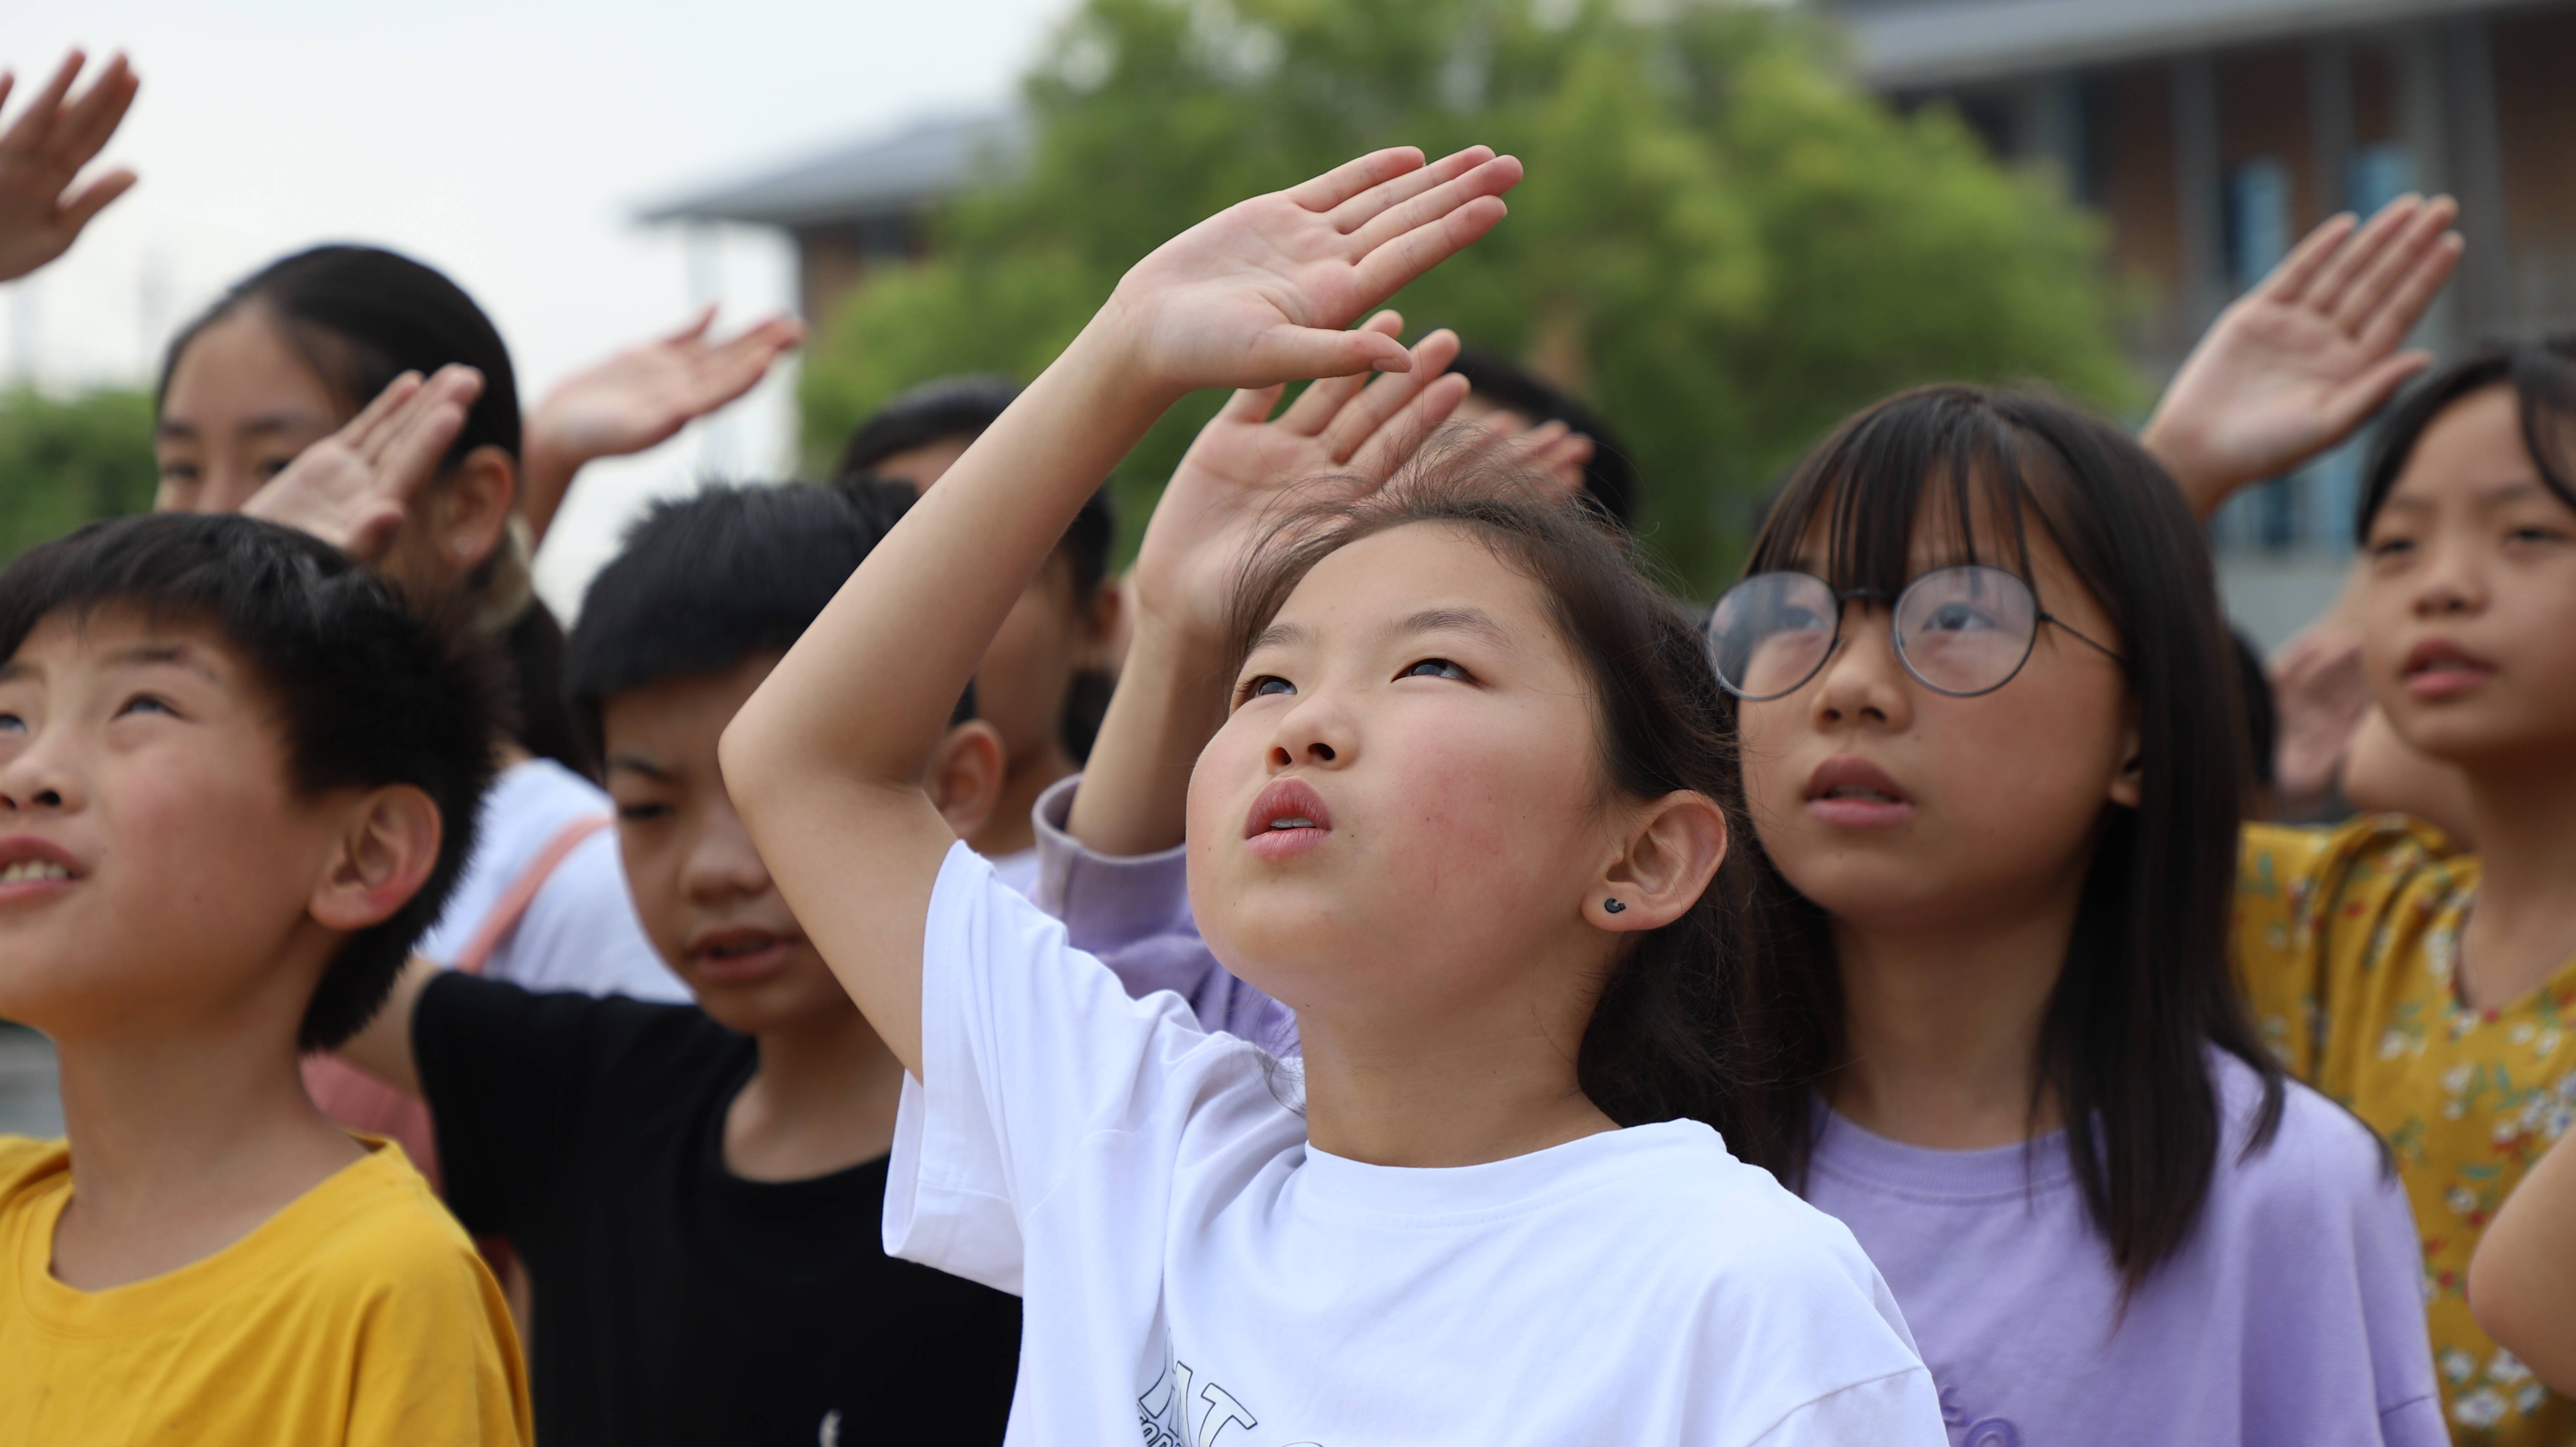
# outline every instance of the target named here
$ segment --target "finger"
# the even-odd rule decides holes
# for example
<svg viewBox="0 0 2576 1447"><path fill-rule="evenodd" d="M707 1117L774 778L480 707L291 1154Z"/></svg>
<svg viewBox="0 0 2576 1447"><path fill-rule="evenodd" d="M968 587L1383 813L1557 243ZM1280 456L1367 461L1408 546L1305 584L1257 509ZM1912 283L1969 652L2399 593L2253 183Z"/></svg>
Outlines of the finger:
<svg viewBox="0 0 2576 1447"><path fill-rule="evenodd" d="M64 206L63 222L69 233L76 235L107 205L129 190L138 178L130 169L119 168L96 179L79 194Z"/></svg>
<svg viewBox="0 0 2576 1447"><path fill-rule="evenodd" d="M1496 195L1482 195L1470 200L1427 225L1393 238L1369 251L1355 266L1355 288L1368 304L1384 299L1491 230L1508 213L1505 203ZM1513 163L1514 180L1519 168Z"/></svg>
<svg viewBox="0 0 2576 1447"><path fill-rule="evenodd" d="M84 164L102 149L128 111L139 86L125 55L118 53L82 96L72 103L57 140L65 156L75 164Z"/></svg>
<svg viewBox="0 0 2576 1447"><path fill-rule="evenodd" d="M1479 145L1460 151L1373 187L1334 208L1330 216L1338 231L1348 234L1394 206L1466 173L1494 156L1492 149Z"/></svg>
<svg viewBox="0 0 2576 1447"><path fill-rule="evenodd" d="M424 380L417 371L406 371L400 374L336 434L340 442L354 450L363 451L387 418L411 399L420 389Z"/></svg>
<svg viewBox="0 0 2576 1447"><path fill-rule="evenodd" d="M734 338L708 360L696 378L700 412L709 411L738 399L759 383L768 373L780 350L760 336Z"/></svg>
<svg viewBox="0 0 2576 1447"><path fill-rule="evenodd" d="M2357 428L2390 399L2407 381L2430 367L2434 358L2426 351L2408 351L2383 360L2328 398L2324 409L2329 415L2334 436L2342 436Z"/></svg>
<svg viewBox="0 0 2576 1447"><path fill-rule="evenodd" d="M1457 334L1444 328L1426 337L1411 352L1412 367L1404 373L1383 376L1370 383L1360 397L1333 419L1323 434L1324 448L1336 463L1346 462L1360 450L1365 442L1448 370L1459 349Z"/></svg>
<svg viewBox="0 0 2576 1447"><path fill-rule="evenodd" d="M1401 372L1410 366L1409 355L1398 341L1373 331L1277 327L1255 339L1247 359L1247 369L1258 375L1281 377L1337 378L1376 370Z"/></svg>
<svg viewBox="0 0 2576 1447"><path fill-rule="evenodd" d="M1355 159L1288 190L1285 194L1304 208L1319 213L1328 212L1372 186L1424 165L1424 155L1418 148L1406 146L1383 149Z"/></svg>
<svg viewBox="0 0 2576 1447"><path fill-rule="evenodd" d="M342 545L343 551L362 564L378 563L389 553L406 515L403 508L389 503L379 503L370 506L359 516Z"/></svg>
<svg viewBox="0 0 2576 1447"><path fill-rule="evenodd" d="M1297 435L1312 436L1322 433L1344 406L1369 383L1370 374L1362 373L1352 376L1321 379L1308 386L1277 421L1283 430ZM1392 310L1381 310L1363 323L1361 329L1401 339L1402 315Z"/></svg>
<svg viewBox="0 0 2576 1447"><path fill-rule="evenodd" d="M1516 158L1496 157L1377 215L1350 235L1359 252L1366 253L1396 238L1422 229L1485 197L1499 196L1521 180L1521 166Z"/></svg>
<svg viewBox="0 0 2576 1447"><path fill-rule="evenodd" d="M2409 193L2390 201L2371 217L2334 256L2305 294L2305 303L2313 309L2331 315L2358 276L2368 267L2422 209L2422 198Z"/></svg>
<svg viewBox="0 0 2576 1447"><path fill-rule="evenodd" d="M381 469L433 415L446 408L454 408L461 417L481 391L482 377L478 370L458 364L444 366L382 421L359 451L372 467Z"/></svg>
<svg viewBox="0 0 2576 1447"><path fill-rule="evenodd" d="M2384 351L2399 346L2414 329L2451 276L2463 254L2464 242L2456 233L2445 236L2425 254L2363 323L2358 339L2371 351Z"/></svg>
<svg viewBox="0 0 2576 1447"><path fill-rule="evenodd" d="M1401 410L1367 437L1345 465L1357 475L1382 483L1419 452L1422 446L1441 429L1467 397L1470 387L1467 379L1452 372L1433 377Z"/></svg>
<svg viewBox="0 0 2576 1447"><path fill-rule="evenodd" d="M16 79L14 71L0 70L0 110L5 110L7 99L14 90Z"/></svg>
<svg viewBox="0 0 2576 1447"><path fill-rule="evenodd" d="M703 337L710 327L717 313L717 303L708 303L701 308L689 322L662 338L664 344L689 342Z"/></svg>
<svg viewBox="0 0 2576 1447"><path fill-rule="evenodd" d="M436 474L439 463L463 428L468 409L462 404L443 398L413 413L396 432L374 469L378 495L397 510L405 509L423 486Z"/></svg>
<svg viewBox="0 0 2576 1447"><path fill-rule="evenodd" d="M1284 389L1285 383L1264 388L1237 389L1220 411L1219 420L1248 425L1260 425L1266 421Z"/></svg>
<svg viewBox="0 0 2576 1447"><path fill-rule="evenodd" d="M76 48L68 53L44 88L4 135L0 135L0 144L24 140L30 147L42 147L49 137L63 99L85 62L85 53Z"/></svg>
<svg viewBox="0 0 2576 1447"><path fill-rule="evenodd" d="M2385 248L2372 267L2347 289L2333 313L2334 321L2348 332L2358 336L2371 317L2402 289L2417 265L2441 249L2457 210L2445 197L2424 208L2401 236Z"/></svg>
<svg viewBox="0 0 2576 1447"><path fill-rule="evenodd" d="M2338 249L2359 225L2358 218L2348 212L2331 217L2312 230L2274 270L2261 288L2271 299L2286 304L2295 304Z"/></svg>

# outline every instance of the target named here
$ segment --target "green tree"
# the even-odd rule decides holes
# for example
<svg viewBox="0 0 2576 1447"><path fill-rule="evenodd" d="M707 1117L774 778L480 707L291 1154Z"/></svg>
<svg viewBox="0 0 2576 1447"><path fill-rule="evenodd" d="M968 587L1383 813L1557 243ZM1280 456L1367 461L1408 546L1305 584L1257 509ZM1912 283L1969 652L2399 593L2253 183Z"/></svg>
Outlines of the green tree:
<svg viewBox="0 0 2576 1447"><path fill-rule="evenodd" d="M143 511L151 507L156 480L150 395L138 391L100 388L59 401L23 387L0 393L0 560L96 519Z"/></svg>
<svg viewBox="0 0 2576 1447"><path fill-rule="evenodd" d="M1132 261L1208 212L1378 146L1410 142L1433 154L1480 141L1522 156L1529 171L1501 228L1397 298L1415 330L1450 324L1472 343L1522 356L1586 395L1625 437L1645 483L1648 536L1693 587L1711 591L1740 550L1753 496L1844 412L1908 384L1942 378L2045 383L2117 408L2133 401L2094 223L2040 180L1997 166L1949 111L1898 116L1844 79L1832 35L1798 9L1692 0L1087 0L1024 89L1036 130L1028 163L950 208L933 259L891 270L857 291L810 352L802 385L807 456L827 461L853 424L903 385L964 369L1030 377L1071 337ZM1122 467L1116 482L1131 537L1188 439L1219 399L1202 396L1164 422Z"/></svg>

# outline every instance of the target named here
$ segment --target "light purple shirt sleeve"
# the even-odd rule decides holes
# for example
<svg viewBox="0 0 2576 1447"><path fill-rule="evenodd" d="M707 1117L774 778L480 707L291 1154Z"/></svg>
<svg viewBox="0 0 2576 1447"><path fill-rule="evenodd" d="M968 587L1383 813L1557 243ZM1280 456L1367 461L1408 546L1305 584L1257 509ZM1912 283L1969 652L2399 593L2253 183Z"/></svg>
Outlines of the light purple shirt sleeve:
<svg viewBox="0 0 2576 1447"><path fill-rule="evenodd" d="M1040 796L1033 811L1039 871L1030 898L1065 924L1071 945L1101 958L1135 998L1164 990L1181 996L1207 1031L1231 1033L1279 1055L1295 1055L1299 1050L1294 1012L1224 969L1200 937L1189 907L1184 846L1140 856L1109 856L1090 851L1065 831L1079 779L1079 775L1059 781Z"/></svg>

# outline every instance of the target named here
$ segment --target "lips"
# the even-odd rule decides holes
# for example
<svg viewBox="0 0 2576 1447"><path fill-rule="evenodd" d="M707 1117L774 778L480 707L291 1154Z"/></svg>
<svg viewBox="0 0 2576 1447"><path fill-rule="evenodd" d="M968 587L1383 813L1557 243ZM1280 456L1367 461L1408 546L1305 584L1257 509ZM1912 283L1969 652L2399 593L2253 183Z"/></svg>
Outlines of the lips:
<svg viewBox="0 0 2576 1447"><path fill-rule="evenodd" d="M1261 858L1276 860L1288 858L1320 846L1332 831L1330 812L1319 793L1302 779L1284 778L1273 781L1260 793L1246 817L1245 836L1247 847Z"/></svg>
<svg viewBox="0 0 2576 1447"><path fill-rule="evenodd" d="M2429 701L2452 698L2475 689L2494 675L2494 666L2451 640L2437 638L2420 641L2405 655L2400 674L2401 684L2412 697Z"/></svg>
<svg viewBox="0 0 2576 1447"><path fill-rule="evenodd" d="M1804 797L1811 816L1836 827L1863 829L1888 828L1907 821L1916 810L1913 801L1885 770L1861 756L1845 754L1828 759L1812 773Z"/></svg>
<svg viewBox="0 0 2576 1447"><path fill-rule="evenodd" d="M34 836L16 836L0 840L0 905L59 895L84 876L70 852L51 842Z"/></svg>
<svg viewBox="0 0 2576 1447"><path fill-rule="evenodd" d="M705 929L692 936L684 949L692 975L704 983L738 985L754 983L772 977L784 969L790 952L804 940L800 934L746 925L726 925Z"/></svg>

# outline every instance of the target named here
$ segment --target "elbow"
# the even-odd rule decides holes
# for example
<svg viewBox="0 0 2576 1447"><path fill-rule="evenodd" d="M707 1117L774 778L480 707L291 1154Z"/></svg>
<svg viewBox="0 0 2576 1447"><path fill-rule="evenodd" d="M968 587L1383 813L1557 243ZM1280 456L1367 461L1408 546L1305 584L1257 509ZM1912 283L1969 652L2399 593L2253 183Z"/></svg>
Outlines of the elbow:
<svg viewBox="0 0 2576 1447"><path fill-rule="evenodd" d="M726 726L718 741L718 762L725 789L737 808L749 813L775 786L781 753L761 698L755 694Z"/></svg>

